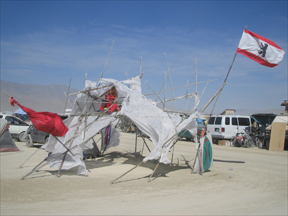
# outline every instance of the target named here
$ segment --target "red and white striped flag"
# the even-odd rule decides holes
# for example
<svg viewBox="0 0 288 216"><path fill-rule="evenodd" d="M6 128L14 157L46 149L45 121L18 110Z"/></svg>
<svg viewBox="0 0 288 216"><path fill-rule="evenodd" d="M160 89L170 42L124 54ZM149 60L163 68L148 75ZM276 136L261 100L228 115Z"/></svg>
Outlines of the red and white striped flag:
<svg viewBox="0 0 288 216"><path fill-rule="evenodd" d="M237 53L240 53L264 66L273 67L277 66L283 59L285 53L284 50L275 43L272 41L252 32L245 29L242 35L242 37L240 41L238 46Z"/></svg>

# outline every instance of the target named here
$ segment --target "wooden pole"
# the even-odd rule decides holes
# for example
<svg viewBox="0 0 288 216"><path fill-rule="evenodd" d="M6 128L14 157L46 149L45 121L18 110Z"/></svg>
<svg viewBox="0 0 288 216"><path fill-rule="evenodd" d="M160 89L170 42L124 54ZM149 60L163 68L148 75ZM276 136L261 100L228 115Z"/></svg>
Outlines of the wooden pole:
<svg viewBox="0 0 288 216"><path fill-rule="evenodd" d="M75 156L71 151L69 148L68 149L64 143L63 145L63 141L62 143L58 138L58 137L51 135L61 144L62 144L63 147L67 149L66 150L70 152L73 156Z"/></svg>
<svg viewBox="0 0 288 216"><path fill-rule="evenodd" d="M195 85L195 83L192 83L190 84L178 87L171 89L165 90L167 91L165 92L171 91L182 88L189 86ZM151 94L153 93L147 94L143 95L145 96L148 96L156 94L164 93L165 91L161 91L156 93ZM211 81L215 81L218 79L213 79L215 80L210 80L206 81L198 82L198 84L202 83L206 83Z"/></svg>
<svg viewBox="0 0 288 216"><path fill-rule="evenodd" d="M20 166L20 168L23 168L23 166L34 154L40 150L40 148L39 148L27 159L25 159L27 160L23 162Z"/></svg>
<svg viewBox="0 0 288 216"><path fill-rule="evenodd" d="M139 76L141 76L142 72L141 73L142 67L142 55L140 58L140 69Z"/></svg>
<svg viewBox="0 0 288 216"><path fill-rule="evenodd" d="M143 146L145 144L149 152L151 152L151 151L144 138L142 137L144 136L141 136L143 140Z"/></svg>
<svg viewBox="0 0 288 216"><path fill-rule="evenodd" d="M153 176L156 171L156 170L160 164L160 163L159 161L152 173L147 181L150 182L151 180L152 175Z"/></svg>
<svg viewBox="0 0 288 216"><path fill-rule="evenodd" d="M193 174L194 167L196 163L196 159L199 158L199 149L201 145L200 141L198 144L198 146L195 159L194 160L193 165L191 170L191 174ZM200 172L201 176L203 174L201 170Z"/></svg>
<svg viewBox="0 0 288 216"><path fill-rule="evenodd" d="M167 79L167 75L165 70L165 87L164 98L164 102L163 111L165 108L166 97L166 93Z"/></svg>
<svg viewBox="0 0 288 216"><path fill-rule="evenodd" d="M6 91L2 90L9 98L11 97Z"/></svg>
<svg viewBox="0 0 288 216"><path fill-rule="evenodd" d="M225 82L222 86L212 97L201 109L201 110L199 111L203 113L209 105L215 98L219 92L221 92L224 87L226 84Z"/></svg>
<svg viewBox="0 0 288 216"><path fill-rule="evenodd" d="M186 94L186 98L185 111L186 113L188 101L188 83L189 81L187 79L187 85Z"/></svg>
<svg viewBox="0 0 288 216"><path fill-rule="evenodd" d="M68 140L67 142L69 141L70 143L68 148L69 150L75 138L75 136L77 133L82 122L82 116L80 116L78 120L79 120L79 121L73 136L72 139ZM64 154L64 157L63 158L57 174L57 175L55 176L60 177L60 172L64 163L65 159L67 155L68 151L67 150Z"/></svg>
<svg viewBox="0 0 288 216"><path fill-rule="evenodd" d="M114 44L115 40L113 40L109 53L107 58L106 61L105 65L101 74L99 80L97 84L97 87L99 87L100 82L102 78L107 65L111 52Z"/></svg>
<svg viewBox="0 0 288 216"><path fill-rule="evenodd" d="M154 93L159 99L164 106L164 103L159 96L147 83L147 82L144 81L144 82Z"/></svg>
<svg viewBox="0 0 288 216"><path fill-rule="evenodd" d="M135 138L136 136L135 141L135 159L136 159L137 145L137 140L138 136L136 135L138 135L137 131L139 130L136 128L135 130L136 134Z"/></svg>
<svg viewBox="0 0 288 216"><path fill-rule="evenodd" d="M69 87L68 87L68 92L67 92L67 95L65 94L66 95L66 102L65 102L64 113L65 113L66 107L67 106L67 102L68 102L68 96L67 95L69 95L69 91L70 91L71 77L70 76ZM65 92L64 93L65 93Z"/></svg>
<svg viewBox="0 0 288 216"><path fill-rule="evenodd" d="M170 80L172 89L174 88L173 85L172 79L171 76L171 69L170 71L169 66L167 58L166 53L164 53L165 55L166 60L168 69L168 73ZM174 99L174 110L176 111L176 102ZM172 91L173 97L174 98L175 98L175 95L174 90Z"/></svg>
<svg viewBox="0 0 288 216"><path fill-rule="evenodd" d="M197 70L196 57L195 60L195 92L197 95Z"/></svg>
<svg viewBox="0 0 288 216"><path fill-rule="evenodd" d="M173 146L172 151L171 164L172 165L173 164L174 150L175 146Z"/></svg>
<svg viewBox="0 0 288 216"><path fill-rule="evenodd" d="M197 97L197 70L196 57L195 59L195 93ZM196 101L198 99L195 98L195 106L197 102Z"/></svg>
<svg viewBox="0 0 288 216"><path fill-rule="evenodd" d="M29 172L24 176L20 179L23 180L25 179L23 178L25 178L31 174L35 171L36 171L37 168L43 163L47 160L47 157L37 165ZM45 163L44 165L46 165Z"/></svg>
<svg viewBox="0 0 288 216"><path fill-rule="evenodd" d="M118 180L133 170L142 164L143 160L139 163L139 164L135 166L120 176L111 182L111 184L113 184Z"/></svg>
<svg viewBox="0 0 288 216"><path fill-rule="evenodd" d="M227 80L233 65L236 57L237 56L237 52L236 51L232 62L227 74L225 79L224 82L225 83L227 83ZM211 111L211 116L213 112L217 102L220 96L222 90L221 90L217 97L217 98L213 107Z"/></svg>

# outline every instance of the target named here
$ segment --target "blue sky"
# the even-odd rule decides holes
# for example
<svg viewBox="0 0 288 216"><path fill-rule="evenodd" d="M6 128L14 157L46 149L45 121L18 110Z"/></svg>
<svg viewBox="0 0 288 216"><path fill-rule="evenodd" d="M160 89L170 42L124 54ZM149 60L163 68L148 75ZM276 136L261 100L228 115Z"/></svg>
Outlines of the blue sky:
<svg viewBox="0 0 288 216"><path fill-rule="evenodd" d="M151 88L155 91L159 91L163 85L169 66L174 88L195 82L195 58L197 65L197 82L212 80L206 87L206 83L199 83L196 88L200 95L204 91L200 104L199 109L207 102L222 85L233 59L245 26L250 30L277 43L287 53L287 1L279 1L272 1L1 1L1 80L29 84L57 84L68 85L71 76L71 87L84 89L85 73L89 79L97 82L103 70L113 41L114 43L103 77L124 80L139 75L141 56L143 77L142 88L144 94L152 93ZM285 109L280 106L284 99L288 99L287 54L278 66L270 68L261 65L238 53L227 82L215 107L214 113L218 113L227 108L239 110L248 109L256 112L271 109ZM177 110L184 110L186 106L186 99L176 101ZM182 88L174 92L175 97L186 94L187 88ZM194 101L190 99L187 105L188 110L192 108ZM188 87L188 93L195 92L195 85ZM171 89L170 79L168 76L166 89ZM167 94L165 98L172 98L173 94ZM211 104L205 112L211 112Z"/></svg>

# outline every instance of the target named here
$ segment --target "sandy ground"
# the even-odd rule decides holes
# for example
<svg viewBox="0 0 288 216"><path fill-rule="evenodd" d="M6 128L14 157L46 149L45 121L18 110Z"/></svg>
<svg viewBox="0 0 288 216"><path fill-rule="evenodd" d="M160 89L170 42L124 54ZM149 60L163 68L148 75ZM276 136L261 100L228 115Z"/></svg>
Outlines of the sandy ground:
<svg viewBox="0 0 288 216"><path fill-rule="evenodd" d="M113 185L111 182L139 163L143 159L142 155L143 143L142 139L138 138L136 156L135 152L135 134L121 134L121 142L119 146L108 149L104 157L86 161L86 165L90 170L89 177L77 176L75 170L67 171L61 171L62 177L56 177L58 169L51 169L47 165L23 180L20 178L30 171L46 157L47 153L42 150L37 151L37 145L33 148L26 148L25 143L17 142L20 152L1 153L1 215L287 215L287 175L288 151L274 152L254 147L249 149L214 145L214 160L213 167L202 175L192 174L189 166L193 165L196 152L195 143L186 141L179 141L175 146L172 165L160 165L150 180L150 176L157 164L153 162L144 163L117 181ZM149 154L147 149L144 145L143 156ZM36 154L20 167L36 150ZM153 148L152 143L148 142L149 148Z"/></svg>

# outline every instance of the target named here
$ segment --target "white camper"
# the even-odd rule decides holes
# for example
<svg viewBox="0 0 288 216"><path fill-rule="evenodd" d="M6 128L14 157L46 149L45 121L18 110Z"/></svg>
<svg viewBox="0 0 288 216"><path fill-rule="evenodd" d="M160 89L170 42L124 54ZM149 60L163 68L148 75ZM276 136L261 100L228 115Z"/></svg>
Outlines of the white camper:
<svg viewBox="0 0 288 216"><path fill-rule="evenodd" d="M229 115L212 115L209 119L207 126L207 133L210 132L213 140L222 140L229 139L229 140L238 133L248 131L250 134L252 126L252 125L250 116Z"/></svg>

